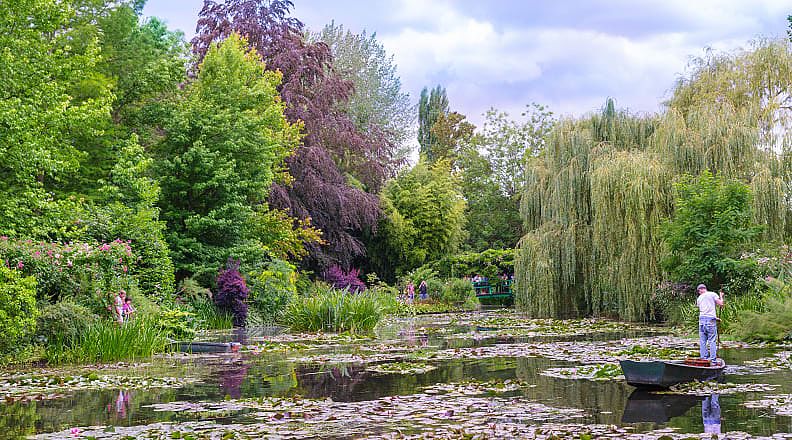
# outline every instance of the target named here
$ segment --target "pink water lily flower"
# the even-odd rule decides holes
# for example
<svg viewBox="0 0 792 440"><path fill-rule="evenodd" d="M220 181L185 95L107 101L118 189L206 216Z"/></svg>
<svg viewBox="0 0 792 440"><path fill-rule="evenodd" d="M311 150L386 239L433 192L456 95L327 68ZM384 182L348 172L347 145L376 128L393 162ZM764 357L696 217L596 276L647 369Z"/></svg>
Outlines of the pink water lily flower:
<svg viewBox="0 0 792 440"><path fill-rule="evenodd" d="M80 436L81 430L80 428L75 427L70 429L70 435L75 438Z"/></svg>

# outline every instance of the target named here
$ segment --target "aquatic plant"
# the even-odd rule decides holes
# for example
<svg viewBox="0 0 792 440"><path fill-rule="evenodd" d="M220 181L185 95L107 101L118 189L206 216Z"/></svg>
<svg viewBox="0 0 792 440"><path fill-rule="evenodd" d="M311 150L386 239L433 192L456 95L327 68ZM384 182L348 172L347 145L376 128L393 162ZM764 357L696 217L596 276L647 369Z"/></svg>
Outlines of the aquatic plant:
<svg viewBox="0 0 792 440"><path fill-rule="evenodd" d="M323 287L318 285L310 295L296 299L287 306L282 320L294 331L336 331L367 332L373 329L384 315L386 306L380 295L370 293L366 291L354 294L346 290Z"/></svg>
<svg viewBox="0 0 792 440"><path fill-rule="evenodd" d="M146 358L156 353L165 351L168 345L168 340L165 332L156 318L147 316L139 316L121 325L114 321L102 319L90 325L63 357L62 361L79 363L90 362L110 362L122 360Z"/></svg>

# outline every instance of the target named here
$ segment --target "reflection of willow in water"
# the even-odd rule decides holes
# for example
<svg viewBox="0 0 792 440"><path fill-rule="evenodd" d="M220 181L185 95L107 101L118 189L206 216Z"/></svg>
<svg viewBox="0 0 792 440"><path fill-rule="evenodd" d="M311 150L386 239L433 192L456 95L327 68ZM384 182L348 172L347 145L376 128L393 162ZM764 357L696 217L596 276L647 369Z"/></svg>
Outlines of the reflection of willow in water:
<svg viewBox="0 0 792 440"><path fill-rule="evenodd" d="M4 404L0 410L0 433L7 434L9 438L23 438L35 434L35 425L42 418L37 409L37 402L33 401L28 403L23 403L19 402L11 404Z"/></svg>

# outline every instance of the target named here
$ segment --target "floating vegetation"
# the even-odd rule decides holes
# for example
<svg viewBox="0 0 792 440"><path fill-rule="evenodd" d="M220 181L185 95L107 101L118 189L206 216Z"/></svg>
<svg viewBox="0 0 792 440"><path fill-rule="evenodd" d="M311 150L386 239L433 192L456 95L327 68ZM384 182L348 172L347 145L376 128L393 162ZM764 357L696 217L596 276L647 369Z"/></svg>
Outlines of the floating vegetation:
<svg viewBox="0 0 792 440"><path fill-rule="evenodd" d="M179 423L157 423L143 426L74 428L62 432L37 436L42 439L68 437L76 428L81 436L102 439L123 439L130 438L167 439L182 438L205 439L294 438L323 437L331 433L336 437L389 436L398 433L408 435L428 434L453 429L483 430L491 425L527 427L532 423L580 418L586 415L582 410L570 408L556 408L523 398L473 397L465 395L464 387L449 391L439 400L435 394L422 393L404 396L396 396L361 402L335 402L331 400L265 398L253 400L234 400L196 404L185 402L151 405L157 411L172 411L204 417L208 414L226 414L243 410L255 422L248 424L223 424L207 421L190 421ZM504 383L504 390L513 385Z"/></svg>
<svg viewBox="0 0 792 440"><path fill-rule="evenodd" d="M535 387L536 385L527 383L517 380L504 380L506 381L475 382L475 381L459 383L438 384L423 388L425 394L452 396L460 397L465 396L474 396L498 394L510 392L530 387Z"/></svg>
<svg viewBox="0 0 792 440"><path fill-rule="evenodd" d="M774 385L755 383L744 383L740 384L732 383L720 383L712 381L704 382L695 381L676 385L665 391L657 391L656 394L680 394L702 396L707 396L713 394L729 394L749 392L768 392L776 389L779 385Z"/></svg>
<svg viewBox="0 0 792 440"><path fill-rule="evenodd" d="M566 367L550 368L539 374L546 376L565 379L582 379L595 381L624 380L621 368L618 364L607 363L605 364L589 365L574 367Z"/></svg>
<svg viewBox="0 0 792 440"><path fill-rule="evenodd" d="M775 395L765 396L765 399L745 402L744 405L749 408L772 409L775 415L792 416L792 394L784 394L782 395Z"/></svg>
<svg viewBox="0 0 792 440"><path fill-rule="evenodd" d="M367 370L373 372L383 374L422 374L436 369L437 367L427 363L421 362L394 362L388 363L374 365L367 367Z"/></svg>
<svg viewBox="0 0 792 440"><path fill-rule="evenodd" d="M756 360L744 362L746 365L758 368L768 372L775 371L792 370L792 351L783 351L777 353L770 357L761 358Z"/></svg>
<svg viewBox="0 0 792 440"><path fill-rule="evenodd" d="M163 388L178 388L197 380L193 378L157 377L135 377L104 375L93 372L86 374L81 374L72 376L44 375L17 376L0 379L0 398L4 399L6 403L31 400L46 400L60 398L69 393L76 391L96 389L140 389Z"/></svg>

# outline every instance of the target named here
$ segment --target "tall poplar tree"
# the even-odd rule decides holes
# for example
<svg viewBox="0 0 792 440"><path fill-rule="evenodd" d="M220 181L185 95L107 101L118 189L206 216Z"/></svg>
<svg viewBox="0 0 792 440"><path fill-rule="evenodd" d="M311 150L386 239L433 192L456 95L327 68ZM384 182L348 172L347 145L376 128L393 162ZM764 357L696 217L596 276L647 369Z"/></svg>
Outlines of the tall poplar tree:
<svg viewBox="0 0 792 440"><path fill-rule="evenodd" d="M449 107L449 102L444 88L438 84L436 87L430 90L425 87L422 91L419 99L418 108L418 119L419 123L418 132L418 139L420 146L420 152L425 158L431 162L437 161L438 157L433 149L437 143L437 139L431 130L441 115L446 115L450 112Z"/></svg>

